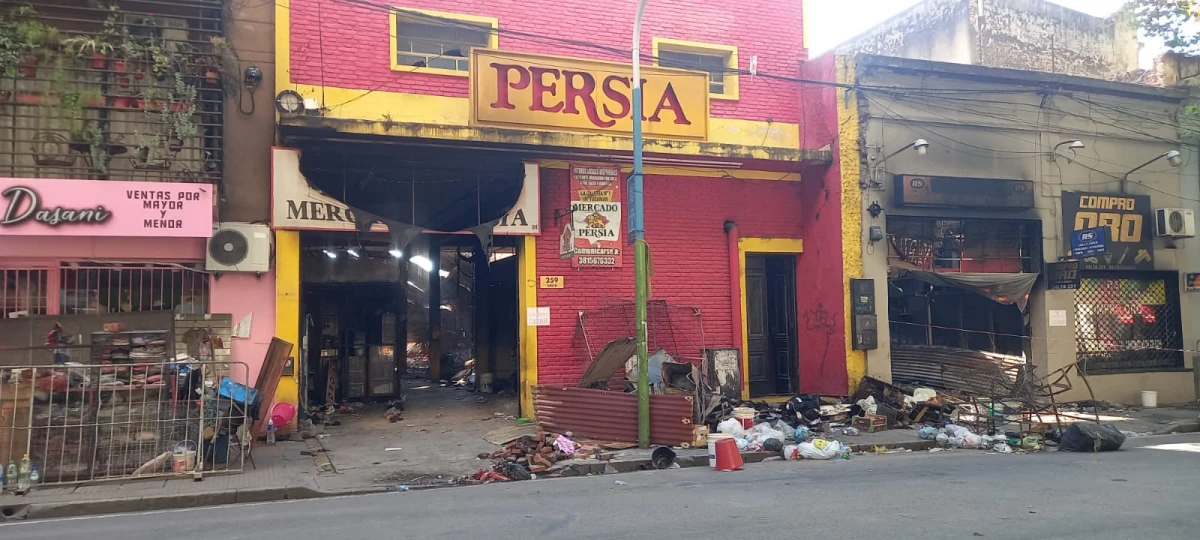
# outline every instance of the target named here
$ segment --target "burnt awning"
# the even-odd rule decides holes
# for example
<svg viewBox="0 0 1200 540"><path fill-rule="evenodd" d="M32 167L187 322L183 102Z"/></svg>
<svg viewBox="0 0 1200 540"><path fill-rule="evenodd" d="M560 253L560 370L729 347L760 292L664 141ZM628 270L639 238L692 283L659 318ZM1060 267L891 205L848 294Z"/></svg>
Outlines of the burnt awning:
<svg viewBox="0 0 1200 540"><path fill-rule="evenodd" d="M939 273L891 267L889 271L889 279L914 279L938 286L965 289L1005 305L1015 305L1024 312L1031 291L1038 277L1038 273Z"/></svg>

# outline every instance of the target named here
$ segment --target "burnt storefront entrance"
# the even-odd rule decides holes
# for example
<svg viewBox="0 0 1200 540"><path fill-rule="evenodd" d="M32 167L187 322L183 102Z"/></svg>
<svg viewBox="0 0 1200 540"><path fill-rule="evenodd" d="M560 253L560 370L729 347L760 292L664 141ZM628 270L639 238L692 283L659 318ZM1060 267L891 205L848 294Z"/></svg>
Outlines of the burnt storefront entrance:
<svg viewBox="0 0 1200 540"><path fill-rule="evenodd" d="M749 254L746 258L747 322L749 378L750 393L752 397L777 394L793 394L799 389L796 290L796 257L788 255L761 255Z"/></svg>

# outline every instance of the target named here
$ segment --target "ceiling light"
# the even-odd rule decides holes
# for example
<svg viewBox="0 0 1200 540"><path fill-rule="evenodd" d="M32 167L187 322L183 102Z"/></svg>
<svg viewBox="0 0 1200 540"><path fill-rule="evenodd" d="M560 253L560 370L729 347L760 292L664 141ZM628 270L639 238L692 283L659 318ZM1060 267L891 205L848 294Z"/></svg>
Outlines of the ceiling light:
<svg viewBox="0 0 1200 540"><path fill-rule="evenodd" d="M439 269L439 273L440 277L444 278L449 277L450 273L448 271Z"/></svg>
<svg viewBox="0 0 1200 540"><path fill-rule="evenodd" d="M402 258L403 254L402 250L396 249L391 249L387 252L393 257L398 259Z"/></svg>
<svg viewBox="0 0 1200 540"><path fill-rule="evenodd" d="M427 272L432 271L433 266L431 260L421 255L416 255L410 258L410 262L411 262Z"/></svg>
<svg viewBox="0 0 1200 540"><path fill-rule="evenodd" d="M334 251L329 249L324 249L323 252L325 255L331 259L336 259L338 256L337 252Z"/></svg>
<svg viewBox="0 0 1200 540"><path fill-rule="evenodd" d="M347 254L356 259L360 257L359 249L355 248L349 248L346 250Z"/></svg>

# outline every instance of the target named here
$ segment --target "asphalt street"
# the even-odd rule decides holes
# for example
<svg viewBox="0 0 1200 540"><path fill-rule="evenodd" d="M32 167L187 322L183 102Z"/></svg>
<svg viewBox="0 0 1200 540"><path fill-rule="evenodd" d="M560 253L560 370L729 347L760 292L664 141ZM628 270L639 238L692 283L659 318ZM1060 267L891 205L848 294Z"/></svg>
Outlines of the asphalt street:
<svg viewBox="0 0 1200 540"><path fill-rule="evenodd" d="M463 539L475 538L678 539L880 538L965 539L1197 539L1200 525L1200 435L1132 439L1120 452L1100 454L1048 453L1029 455L1001 455L970 451L859 456L850 461L772 462L748 466L744 471L719 473L699 468L361 496L16 523L0 525L0 539L11 540L210 538L216 540L323 540L384 538Z"/></svg>

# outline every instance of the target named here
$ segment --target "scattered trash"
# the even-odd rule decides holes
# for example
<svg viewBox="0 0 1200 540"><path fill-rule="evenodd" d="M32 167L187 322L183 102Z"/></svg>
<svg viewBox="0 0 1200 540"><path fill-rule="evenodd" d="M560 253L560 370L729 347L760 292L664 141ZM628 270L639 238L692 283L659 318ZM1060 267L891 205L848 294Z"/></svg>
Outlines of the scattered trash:
<svg viewBox="0 0 1200 540"><path fill-rule="evenodd" d="M613 483L618 486L623 486L627 485L626 482L619 480L618 480Z"/></svg>
<svg viewBox="0 0 1200 540"><path fill-rule="evenodd" d="M724 434L740 438L744 438L746 435L746 431L739 420L731 418L719 423L717 427L717 432Z"/></svg>
<svg viewBox="0 0 1200 540"><path fill-rule="evenodd" d="M841 442L822 439L812 439L814 440L804 442L797 445L797 449L800 456L805 459L823 460L835 458L846 450Z"/></svg>
<svg viewBox="0 0 1200 540"><path fill-rule="evenodd" d="M920 429L917 434L918 438L922 440L933 440L938 436L939 430L935 427L931 426L927 426Z"/></svg>
<svg viewBox="0 0 1200 540"><path fill-rule="evenodd" d="M1105 425L1089 423L1075 423L1068 427L1061 436L1060 445L1062 450L1078 452L1098 452L1119 450L1127 438L1118 429L1110 425Z"/></svg>
<svg viewBox="0 0 1200 540"><path fill-rule="evenodd" d="M1009 453L1013 453L1012 449L1007 443L1001 442L996 444L991 448L994 452L1007 454Z"/></svg>
<svg viewBox="0 0 1200 540"><path fill-rule="evenodd" d="M793 440L796 442L804 442L810 438L810 430L805 427L799 427L794 430L793 436Z"/></svg>
<svg viewBox="0 0 1200 540"><path fill-rule="evenodd" d="M846 427L841 430L842 434L848 436L856 436L860 435L860 429L853 427Z"/></svg>
<svg viewBox="0 0 1200 540"><path fill-rule="evenodd" d="M405 492L409 491L409 487L410 486L401 484L396 486L396 491L401 492Z"/></svg>
<svg viewBox="0 0 1200 540"><path fill-rule="evenodd" d="M663 446L655 449L652 454L651 461L652 465L657 469L667 469L675 465L676 453L669 447Z"/></svg>
<svg viewBox="0 0 1200 540"><path fill-rule="evenodd" d="M386 452L391 452L400 451L403 449L399 447L390 447L383 450Z"/></svg>
<svg viewBox="0 0 1200 540"><path fill-rule="evenodd" d="M555 438L554 444L557 449L568 456L573 455L577 449L577 445L565 435L561 435Z"/></svg>
<svg viewBox="0 0 1200 540"><path fill-rule="evenodd" d="M768 439L763 442L763 450L769 452L779 452L783 450L784 446L782 441L777 439Z"/></svg>
<svg viewBox="0 0 1200 540"><path fill-rule="evenodd" d="M390 423L395 423L402 419L401 415L399 410L393 407L387 410L384 415L385 419Z"/></svg>

